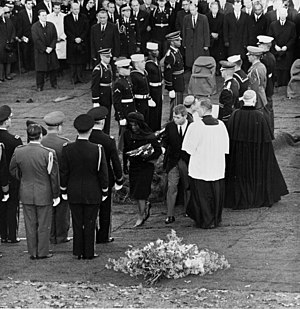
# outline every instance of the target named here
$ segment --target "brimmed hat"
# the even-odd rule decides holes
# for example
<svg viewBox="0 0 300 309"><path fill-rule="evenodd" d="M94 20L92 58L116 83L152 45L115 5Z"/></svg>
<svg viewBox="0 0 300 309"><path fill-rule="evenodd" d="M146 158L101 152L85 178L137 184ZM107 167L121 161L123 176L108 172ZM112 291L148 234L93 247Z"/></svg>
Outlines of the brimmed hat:
<svg viewBox="0 0 300 309"><path fill-rule="evenodd" d="M264 50L262 48L255 46L248 46L247 49L248 52L247 55L253 55L258 56L263 54Z"/></svg>
<svg viewBox="0 0 300 309"><path fill-rule="evenodd" d="M234 63L227 61L223 60L218 63L221 65L221 69L219 70L225 70L225 69L229 70L233 70L235 67L235 63Z"/></svg>
<svg viewBox="0 0 300 309"><path fill-rule="evenodd" d="M127 118L128 122L132 121L137 122L135 121L140 122L144 122L144 118L143 114L142 114L138 112L130 112L127 116Z"/></svg>
<svg viewBox="0 0 300 309"><path fill-rule="evenodd" d="M90 116L86 114L80 114L74 121L74 126L77 131L83 133L89 131L94 125L94 119Z"/></svg>
<svg viewBox="0 0 300 309"><path fill-rule="evenodd" d="M253 100L256 98L256 94L254 90L246 90L243 95L242 99L245 105L246 105L250 103L252 104L250 105L255 105L256 102Z"/></svg>
<svg viewBox="0 0 300 309"><path fill-rule="evenodd" d="M63 123L63 122L65 118L65 114L63 112L59 111L54 111L45 115L43 119L45 123L49 126L57 126Z"/></svg>
<svg viewBox="0 0 300 309"><path fill-rule="evenodd" d="M274 39L273 37L264 35L259 35L257 36L258 42L258 44L270 44Z"/></svg>
<svg viewBox="0 0 300 309"><path fill-rule="evenodd" d="M129 67L131 62L131 60L129 59L119 59L121 60L117 60L115 63L116 66L119 67Z"/></svg>
<svg viewBox="0 0 300 309"><path fill-rule="evenodd" d="M241 55L234 55L229 57L228 56L227 61L234 63L237 62L241 60Z"/></svg>
<svg viewBox="0 0 300 309"><path fill-rule="evenodd" d="M144 54L134 54L130 56L131 60L134 62L142 61L146 59L145 58Z"/></svg>
<svg viewBox="0 0 300 309"><path fill-rule="evenodd" d="M146 47L148 50L158 50L158 43L152 42L147 42Z"/></svg>
<svg viewBox="0 0 300 309"><path fill-rule="evenodd" d="M94 121L98 121L104 119L105 119L108 114L108 110L107 108L103 106L98 106L100 107L96 107L91 109L86 113L94 119Z"/></svg>
<svg viewBox="0 0 300 309"><path fill-rule="evenodd" d="M185 107L189 107L194 103L195 99L196 98L192 95L187 95L189 96L185 97L183 104Z"/></svg>
<svg viewBox="0 0 300 309"><path fill-rule="evenodd" d="M12 112L10 107L8 105L4 105L0 107L0 122L3 122L9 118Z"/></svg>
<svg viewBox="0 0 300 309"><path fill-rule="evenodd" d="M173 32L166 35L165 37L169 42L173 41L182 40L182 38L180 36L180 31L175 31L177 32Z"/></svg>
<svg viewBox="0 0 300 309"><path fill-rule="evenodd" d="M107 48L103 49L99 49L98 52L100 55L108 56L112 56L111 52L111 48Z"/></svg>

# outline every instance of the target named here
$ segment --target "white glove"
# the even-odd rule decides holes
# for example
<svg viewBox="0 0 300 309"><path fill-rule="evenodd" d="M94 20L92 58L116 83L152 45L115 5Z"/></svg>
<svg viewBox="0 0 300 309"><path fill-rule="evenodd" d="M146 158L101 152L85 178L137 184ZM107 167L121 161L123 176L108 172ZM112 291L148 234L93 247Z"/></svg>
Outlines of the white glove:
<svg viewBox="0 0 300 309"><path fill-rule="evenodd" d="M6 202L9 198L10 197L9 194L4 194L2 200L2 202Z"/></svg>
<svg viewBox="0 0 300 309"><path fill-rule="evenodd" d="M107 198L107 196L102 196L102 202L106 200Z"/></svg>
<svg viewBox="0 0 300 309"><path fill-rule="evenodd" d="M154 99L149 99L148 102L148 106L151 107L156 107L156 103L152 100Z"/></svg>
<svg viewBox="0 0 300 309"><path fill-rule="evenodd" d="M116 191L121 190L123 186L124 185L119 185L115 183L114 188Z"/></svg>
<svg viewBox="0 0 300 309"><path fill-rule="evenodd" d="M123 119L119 121L120 126L125 126L127 123L126 119Z"/></svg>
<svg viewBox="0 0 300 309"><path fill-rule="evenodd" d="M165 153L166 149L163 147L161 147L162 153L163 155Z"/></svg>
<svg viewBox="0 0 300 309"><path fill-rule="evenodd" d="M169 98L171 99L175 98L176 95L174 90L170 90L172 91L169 91Z"/></svg>
<svg viewBox="0 0 300 309"><path fill-rule="evenodd" d="M62 194L62 199L66 201L68 198L67 194Z"/></svg>
<svg viewBox="0 0 300 309"><path fill-rule="evenodd" d="M58 198L53 199L53 207L56 207L60 202L60 197L56 197Z"/></svg>

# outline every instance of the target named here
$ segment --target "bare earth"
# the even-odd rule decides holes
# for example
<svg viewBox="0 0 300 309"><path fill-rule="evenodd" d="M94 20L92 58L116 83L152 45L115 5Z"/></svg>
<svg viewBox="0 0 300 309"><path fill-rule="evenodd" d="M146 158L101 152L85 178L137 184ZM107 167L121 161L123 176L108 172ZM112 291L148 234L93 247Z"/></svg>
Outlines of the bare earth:
<svg viewBox="0 0 300 309"><path fill-rule="evenodd" d="M90 261L79 261L72 258L72 242L51 247L55 256L47 260L31 261L28 256L25 239L18 244L5 244L0 247L3 257L0 261L0 308L18 308L33 307L37 308L104 307L134 307L138 308L155 307L169 308L184 307L215 308L300 308L300 293L299 204L300 190L299 186L300 148L299 143L293 143L286 133L296 137L300 135L299 124L300 108L298 99L286 100L285 89L280 88L275 95L276 155L287 183L290 193L272 207L240 211L224 210L223 226L214 230L206 230L196 229L190 219L183 216L183 211L179 206L176 210L176 222L171 226L163 224L167 208L161 203L154 204L150 218L142 228L132 229L136 218L136 210L134 205L113 205L113 227L112 236L116 239L113 243L96 245L96 251L101 257ZM201 248L206 248L225 255L231 265L230 269L202 277L191 276L176 280L164 280L153 287L144 286L142 278L131 278L124 274L105 269L105 265L109 257L116 258L123 256L129 244L140 247L159 238L165 238L171 228L175 229L178 235L183 238L184 243L195 243ZM73 141L76 135L72 122L78 114L86 112L91 106L90 83L73 86L67 76L59 80L60 90L52 90L47 83L45 89L41 94L34 90L35 75L31 73L16 77L14 81L6 82L0 85L0 104L9 104L13 109L13 126L10 132L20 135L25 143L25 123L27 119L32 119L42 124L42 119L45 114L54 110L61 110L67 115L63 134ZM74 95L72 99L54 103L55 98ZM19 237L25 238L22 212ZM117 123L112 119L113 128L111 133L117 138ZM168 100L164 106L164 123L168 114ZM217 96L213 96L212 101L217 103ZM33 103L25 103L31 98Z"/></svg>

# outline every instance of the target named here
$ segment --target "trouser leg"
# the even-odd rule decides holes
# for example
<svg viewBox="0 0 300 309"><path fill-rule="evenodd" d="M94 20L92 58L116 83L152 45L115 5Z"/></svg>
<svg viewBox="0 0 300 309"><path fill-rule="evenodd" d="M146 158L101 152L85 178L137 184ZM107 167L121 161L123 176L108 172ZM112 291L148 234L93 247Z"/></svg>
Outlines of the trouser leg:
<svg viewBox="0 0 300 309"><path fill-rule="evenodd" d="M50 233L51 225L52 209L52 205L47 205L45 206L36 206L37 210L38 223L37 234L37 252L39 257L43 257L48 255L49 253L49 245Z"/></svg>
<svg viewBox="0 0 300 309"><path fill-rule="evenodd" d="M37 234L38 224L38 220L36 206L23 204L23 210L25 226L27 243L28 253L29 251L30 256L37 256L38 254Z"/></svg>
<svg viewBox="0 0 300 309"><path fill-rule="evenodd" d="M99 222L100 228L97 234L97 242L102 242L108 240L110 236L111 213L111 205L112 189L110 188L109 187L107 199L105 201L101 202L99 216Z"/></svg>
<svg viewBox="0 0 300 309"><path fill-rule="evenodd" d="M84 225L84 257L89 258L94 256L95 240L95 229L98 210L98 205L84 205L84 217L83 215Z"/></svg>
<svg viewBox="0 0 300 309"><path fill-rule="evenodd" d="M70 204L71 213L72 217L73 237L73 254L77 256L80 256L84 254L83 244L84 242L84 224L83 213L84 213L83 209L86 205L74 204Z"/></svg>
<svg viewBox="0 0 300 309"><path fill-rule="evenodd" d="M175 206L178 189L178 185L180 177L179 175L179 171L177 166L176 166L168 172L168 179L167 198L167 216L174 216L175 212Z"/></svg>

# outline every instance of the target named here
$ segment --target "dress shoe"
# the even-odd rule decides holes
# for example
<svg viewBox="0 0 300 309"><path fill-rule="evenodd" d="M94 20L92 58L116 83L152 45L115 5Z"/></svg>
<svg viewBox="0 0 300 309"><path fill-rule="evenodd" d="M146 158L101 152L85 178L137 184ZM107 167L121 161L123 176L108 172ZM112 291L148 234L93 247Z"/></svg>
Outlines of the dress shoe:
<svg viewBox="0 0 300 309"><path fill-rule="evenodd" d="M7 240L7 243L11 243L11 244L15 243L19 243L20 241L20 239L16 238L18 239L12 240Z"/></svg>
<svg viewBox="0 0 300 309"><path fill-rule="evenodd" d="M0 83L4 82L5 80L4 79L0 79Z"/></svg>
<svg viewBox="0 0 300 309"><path fill-rule="evenodd" d="M45 259L50 258L54 255L50 253L48 255L44 256L38 256L35 258L40 259Z"/></svg>
<svg viewBox="0 0 300 309"><path fill-rule="evenodd" d="M6 78L7 80L11 80L14 79L10 76L7 76Z"/></svg>
<svg viewBox="0 0 300 309"><path fill-rule="evenodd" d="M30 256L31 261L32 260L36 260L38 258L35 256Z"/></svg>
<svg viewBox="0 0 300 309"><path fill-rule="evenodd" d="M175 217L174 216L170 216L166 218L165 223L165 224L169 224L174 222L175 221Z"/></svg>
<svg viewBox="0 0 300 309"><path fill-rule="evenodd" d="M62 240L62 243L66 243L71 241L72 239L73 238L68 238L70 237L66 238L63 242Z"/></svg>
<svg viewBox="0 0 300 309"><path fill-rule="evenodd" d="M2 256L4 255L0 254L0 258L4 257Z"/></svg>
<svg viewBox="0 0 300 309"><path fill-rule="evenodd" d="M97 244L104 243L109 243L114 241L114 238L112 237L107 238L109 239L103 240L99 240L96 242Z"/></svg>
<svg viewBox="0 0 300 309"><path fill-rule="evenodd" d="M95 258L98 258L100 256L97 254L93 254L95 255L88 257L84 257L83 255L82 259L86 259L91 260Z"/></svg>
<svg viewBox="0 0 300 309"><path fill-rule="evenodd" d="M5 239L1 239L1 243L7 243L8 241L8 239L4 238Z"/></svg>

